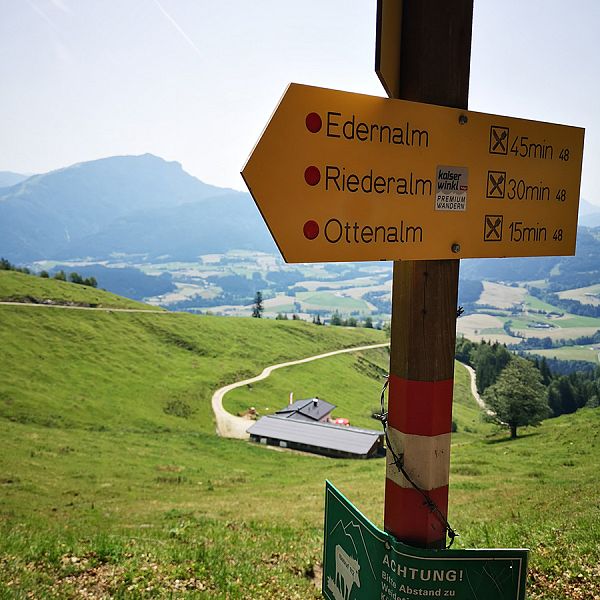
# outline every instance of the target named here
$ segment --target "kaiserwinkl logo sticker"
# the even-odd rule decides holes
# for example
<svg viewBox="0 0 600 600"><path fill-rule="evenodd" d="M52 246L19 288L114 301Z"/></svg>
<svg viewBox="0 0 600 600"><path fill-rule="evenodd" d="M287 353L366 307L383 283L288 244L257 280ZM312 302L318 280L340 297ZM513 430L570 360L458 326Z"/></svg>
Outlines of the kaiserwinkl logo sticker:
<svg viewBox="0 0 600 600"><path fill-rule="evenodd" d="M444 166L438 166L436 173L436 187L435 210L440 211L466 211L468 188L468 167Z"/></svg>

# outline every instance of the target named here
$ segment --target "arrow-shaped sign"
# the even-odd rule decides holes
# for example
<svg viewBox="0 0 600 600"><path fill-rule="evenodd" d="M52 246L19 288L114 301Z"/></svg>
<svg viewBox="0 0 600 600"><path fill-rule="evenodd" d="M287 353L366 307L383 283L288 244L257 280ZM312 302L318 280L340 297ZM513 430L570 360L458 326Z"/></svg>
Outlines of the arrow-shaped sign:
<svg viewBox="0 0 600 600"><path fill-rule="evenodd" d="M557 255L574 254L575 247L584 129L357 94L295 84L290 85L241 173L286 262L307 262ZM489 235L490 215L504 224Z"/></svg>

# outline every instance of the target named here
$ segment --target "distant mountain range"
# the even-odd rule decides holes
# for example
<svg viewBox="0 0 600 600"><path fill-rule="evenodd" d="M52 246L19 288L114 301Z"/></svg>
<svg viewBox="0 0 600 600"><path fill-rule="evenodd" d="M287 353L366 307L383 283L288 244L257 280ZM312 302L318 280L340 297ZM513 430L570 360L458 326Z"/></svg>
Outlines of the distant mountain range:
<svg viewBox="0 0 600 600"><path fill-rule="evenodd" d="M579 208L579 217L578 222L579 226L594 227L600 226L600 206L592 204L581 198Z"/></svg>
<svg viewBox="0 0 600 600"><path fill-rule="evenodd" d="M43 259L107 258L116 253L141 254L149 257L168 256L173 259L188 260L207 253L223 252L232 248L273 252L277 249L249 194L208 185L185 172L179 163L166 161L150 154L139 156L112 157L78 164L44 174L32 176L0 190L0 254L16 263L25 263Z"/></svg>
<svg viewBox="0 0 600 600"><path fill-rule="evenodd" d="M19 265L41 260L65 261L88 258L98 261L109 259L117 254L140 255L148 259L194 261L198 255L241 249L279 253L249 194L209 185L186 173L178 162L170 162L146 153L141 156L119 156L81 163L44 174L30 176L0 171L0 255ZM577 257L556 257L461 260L461 279L520 281L543 279L568 280L586 285L600 281L600 231L583 227L578 234ZM581 200L579 224L593 227L600 224L600 207ZM171 282L163 281L161 286L169 286Z"/></svg>
<svg viewBox="0 0 600 600"><path fill-rule="evenodd" d="M600 282L600 230L584 227L578 227L576 255L563 257L541 257L486 259L474 259L461 261L460 273L462 278L472 280L483 280L513 282L548 280L552 287L556 290L588 286Z"/></svg>
<svg viewBox="0 0 600 600"><path fill-rule="evenodd" d="M600 207L581 199L579 207L578 229L576 255L572 257L555 257L551 256L518 258L486 259L469 259L461 261L460 274L463 279L478 281L484 280L511 282L547 280L558 289L565 289L590 285L600 282L600 230L594 229L600 226Z"/></svg>
<svg viewBox="0 0 600 600"><path fill-rule="evenodd" d="M9 187L15 185L31 176L7 171L0 171L0 188Z"/></svg>

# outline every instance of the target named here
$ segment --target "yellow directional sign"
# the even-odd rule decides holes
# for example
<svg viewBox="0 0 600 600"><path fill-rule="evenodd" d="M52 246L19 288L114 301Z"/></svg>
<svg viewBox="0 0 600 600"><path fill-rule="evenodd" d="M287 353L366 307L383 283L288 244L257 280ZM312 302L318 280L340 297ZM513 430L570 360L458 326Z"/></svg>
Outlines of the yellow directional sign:
<svg viewBox="0 0 600 600"><path fill-rule="evenodd" d="M286 262L309 262L559 255L574 254L575 248L584 129L293 84L290 85L241 173Z"/></svg>

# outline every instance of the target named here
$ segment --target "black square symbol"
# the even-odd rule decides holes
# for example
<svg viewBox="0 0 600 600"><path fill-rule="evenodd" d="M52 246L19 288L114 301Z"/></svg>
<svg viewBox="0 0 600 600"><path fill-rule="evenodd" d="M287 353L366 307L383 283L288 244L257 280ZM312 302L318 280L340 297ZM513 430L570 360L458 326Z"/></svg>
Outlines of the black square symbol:
<svg viewBox="0 0 600 600"><path fill-rule="evenodd" d="M492 126L490 128L489 149L489 153L505 155L508 153L509 135L509 128L498 126Z"/></svg>
<svg viewBox="0 0 600 600"><path fill-rule="evenodd" d="M493 199L502 199L505 197L506 177L506 172L498 171L488 171L486 197Z"/></svg>
<svg viewBox="0 0 600 600"><path fill-rule="evenodd" d="M503 215L485 215L484 222L484 242L497 242L502 241L502 235Z"/></svg>

